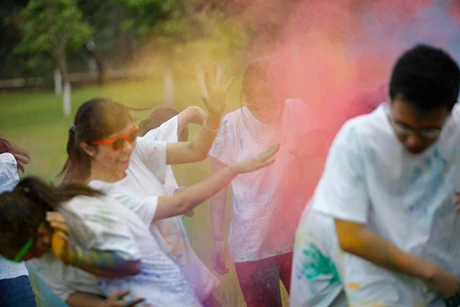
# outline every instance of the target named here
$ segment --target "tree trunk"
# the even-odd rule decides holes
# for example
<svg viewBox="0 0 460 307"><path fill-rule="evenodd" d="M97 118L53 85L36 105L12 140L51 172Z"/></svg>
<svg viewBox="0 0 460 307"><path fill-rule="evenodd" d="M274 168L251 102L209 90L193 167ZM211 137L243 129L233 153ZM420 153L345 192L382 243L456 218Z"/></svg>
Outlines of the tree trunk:
<svg viewBox="0 0 460 307"><path fill-rule="evenodd" d="M66 54L64 50L60 50L55 56L55 58L56 64L59 69L61 73L62 79L62 83L64 84L71 81L69 79L68 72L67 59Z"/></svg>
<svg viewBox="0 0 460 307"><path fill-rule="evenodd" d="M101 58L92 50L91 50L87 47L85 47L86 50L91 57L95 60L98 72L98 84L102 86L104 84L105 78L105 72L103 62Z"/></svg>

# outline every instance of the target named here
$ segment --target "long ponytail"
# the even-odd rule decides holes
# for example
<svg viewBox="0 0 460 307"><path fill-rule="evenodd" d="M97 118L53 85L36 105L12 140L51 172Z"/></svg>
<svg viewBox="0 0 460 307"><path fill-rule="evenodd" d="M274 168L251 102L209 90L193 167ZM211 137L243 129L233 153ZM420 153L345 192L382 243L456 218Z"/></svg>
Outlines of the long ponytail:
<svg viewBox="0 0 460 307"><path fill-rule="evenodd" d="M29 239L35 235L40 224L45 221L46 216L46 212L56 210L61 203L69 200L78 195L95 196L103 195L102 192L93 189L82 184L63 184L59 186L52 186L35 177L24 177L18 184L12 192L7 192L0 194L0 254L4 255L9 253L8 251L18 252L21 248Z"/></svg>

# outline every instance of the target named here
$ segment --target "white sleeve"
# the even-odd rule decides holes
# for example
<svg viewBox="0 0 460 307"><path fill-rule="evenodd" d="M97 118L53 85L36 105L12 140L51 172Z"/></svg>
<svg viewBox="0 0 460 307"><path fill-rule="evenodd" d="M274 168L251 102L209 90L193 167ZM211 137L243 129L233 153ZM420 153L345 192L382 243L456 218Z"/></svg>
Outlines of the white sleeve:
<svg viewBox="0 0 460 307"><path fill-rule="evenodd" d="M165 122L157 128L151 130L143 137L147 137L149 140L153 141L157 141L176 142L178 141L178 117L177 115Z"/></svg>
<svg viewBox="0 0 460 307"><path fill-rule="evenodd" d="M338 219L365 224L367 222L370 203L365 177L366 151L362 141L362 138L355 127L346 123L335 139L330 149L324 172L313 199L314 207Z"/></svg>
<svg viewBox="0 0 460 307"><path fill-rule="evenodd" d="M79 196L74 198L63 206L61 212L66 216L71 232L71 238L77 242L80 246L101 251L112 251L125 260L139 260L141 257L140 251L129 228L113 213L113 210L118 210L123 209L123 205L113 198L107 197L83 197Z"/></svg>
<svg viewBox="0 0 460 307"><path fill-rule="evenodd" d="M156 141L152 139L151 134L156 133L153 131L149 131L146 135L137 138L136 145L134 152L141 160L145 165L154 175L160 182L164 184L165 180L167 166L166 161L167 147L167 143L162 141Z"/></svg>
<svg viewBox="0 0 460 307"><path fill-rule="evenodd" d="M154 218L158 205L158 201L159 197L155 196L148 196L142 197L144 196L124 195L120 194L115 196L117 200L121 202L124 206L128 208L141 218L146 225L150 226Z"/></svg>
<svg viewBox="0 0 460 307"><path fill-rule="evenodd" d="M0 193L6 191L12 191L15 187L19 180L17 168L17 162L14 157L11 153L4 153L0 155Z"/></svg>
<svg viewBox="0 0 460 307"><path fill-rule="evenodd" d="M224 164L229 165L235 162L233 153L234 145L234 137L232 131L233 131L231 123L231 117L228 115L222 119L219 131L213 144L209 152L209 155L218 160Z"/></svg>

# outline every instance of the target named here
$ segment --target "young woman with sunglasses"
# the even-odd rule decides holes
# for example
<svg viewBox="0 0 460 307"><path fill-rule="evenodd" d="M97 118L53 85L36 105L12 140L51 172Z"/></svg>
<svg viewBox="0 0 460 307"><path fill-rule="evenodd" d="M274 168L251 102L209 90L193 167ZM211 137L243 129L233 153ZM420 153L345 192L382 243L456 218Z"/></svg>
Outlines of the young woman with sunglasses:
<svg viewBox="0 0 460 307"><path fill-rule="evenodd" d="M224 95L211 95L221 104L217 105L208 104L209 116L205 121L199 135L189 142L173 143L156 142L151 133L147 133L143 138L137 138L132 144L129 136L137 130L133 123L128 109L120 104L106 99L94 99L82 105L78 110L75 121L75 128L71 128L68 146L69 158L65 168L65 178L89 182L93 187L99 185L109 194L117 196L125 206L136 212L146 224L148 224L158 246L157 251L167 256L171 252L153 220L156 220L182 214L214 194L225 184L222 180L230 180L228 170L199 184L172 196L161 196L166 194L163 185L166 163L184 163L199 160L205 158L215 136L223 110ZM183 275L176 275L177 265L164 262L163 258L156 262L158 269L168 272L163 283L174 284L177 279L183 280ZM116 143L122 135L124 140L124 146L120 149ZM72 298L82 297L84 293L73 293ZM100 140L110 144L93 145ZM278 149L274 146L270 155ZM76 304L72 306L84 306Z"/></svg>
<svg viewBox="0 0 460 307"><path fill-rule="evenodd" d="M257 170L274 162L269 160L276 152L279 146L273 146L258 157L235 163L221 172L172 196L138 198L134 196L124 197L122 203L97 191L80 184L68 184L55 188L35 178L24 178L13 191L0 194L0 216L7 217L0 225L0 254L14 261L30 260L36 257L41 257L31 263L53 290L62 291L63 288L79 290L86 289L89 293L77 293L68 297L66 301L72 306L98 306L101 301L97 295L112 295L118 291L130 287L129 299L139 296L146 298L144 304L150 304L157 307L201 306L179 268L162 248L157 237L153 236L147 226L154 225L156 220L184 213L206 200L231 181L236 175ZM57 210L67 218L71 245L60 229L53 233L52 226L46 220L47 211ZM92 279L84 274L81 270L100 277ZM150 214L142 215L134 210L139 208L145 214L150 209ZM60 258L67 266L62 265L56 257ZM146 205L141 208L141 204L150 204L153 210ZM54 255L49 251L53 248Z"/></svg>

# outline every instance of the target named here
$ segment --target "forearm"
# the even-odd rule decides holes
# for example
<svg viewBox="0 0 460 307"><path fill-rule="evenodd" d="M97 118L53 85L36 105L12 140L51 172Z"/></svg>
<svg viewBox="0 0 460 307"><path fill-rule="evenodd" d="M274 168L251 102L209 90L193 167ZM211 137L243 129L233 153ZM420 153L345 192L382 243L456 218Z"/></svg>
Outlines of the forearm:
<svg viewBox="0 0 460 307"><path fill-rule="evenodd" d="M227 189L225 187L210 199L211 215L212 226L214 239L216 241L223 240L223 228L225 212L226 200Z"/></svg>
<svg viewBox="0 0 460 307"><path fill-rule="evenodd" d="M160 197L156 215L155 216L154 220L167 218L185 213L185 212L194 208L217 193L222 189L225 188L236 175L236 174L231 167L225 167L224 169L202 181L189 187L184 190L179 192L172 196L168 196Z"/></svg>
<svg viewBox="0 0 460 307"><path fill-rule="evenodd" d="M81 292L74 292L67 298L66 303L71 307L104 307L105 305L105 299L93 294Z"/></svg>
<svg viewBox="0 0 460 307"><path fill-rule="evenodd" d="M167 164L176 164L196 162L203 160L207 157L209 151L214 141L218 131L220 123L220 116L214 115L210 115L206 120L196 137L188 142L172 143L168 143L166 161Z"/></svg>
<svg viewBox="0 0 460 307"><path fill-rule="evenodd" d="M105 251L100 251L87 249L83 249L79 247L70 247L64 259L63 259L66 264L74 266L98 276L106 278L119 278L136 275L140 269L140 260L129 261L125 260L117 255L115 252Z"/></svg>
<svg viewBox="0 0 460 307"><path fill-rule="evenodd" d="M423 279L428 281L432 276L431 275L433 264L421 258L404 252L400 250L394 245L364 227L356 227L357 224L336 220L336 228L341 248L346 252L353 254L371 262L376 265L395 272L404 274Z"/></svg>

